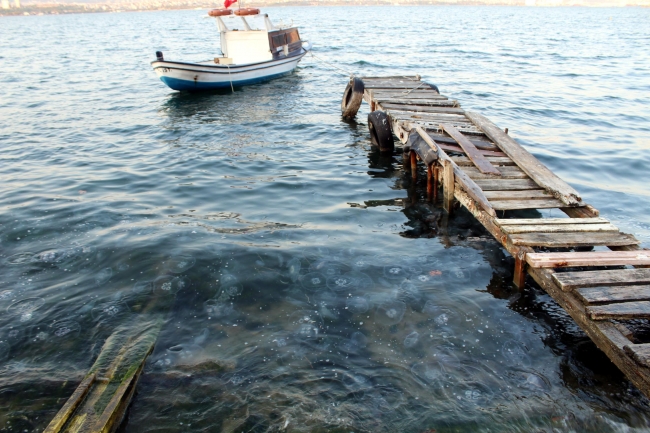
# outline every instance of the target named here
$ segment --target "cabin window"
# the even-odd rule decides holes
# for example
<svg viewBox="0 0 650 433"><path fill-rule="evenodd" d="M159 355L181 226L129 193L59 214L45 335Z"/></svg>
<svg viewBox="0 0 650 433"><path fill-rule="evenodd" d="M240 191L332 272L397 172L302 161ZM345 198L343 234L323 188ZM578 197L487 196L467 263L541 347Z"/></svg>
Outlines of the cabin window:
<svg viewBox="0 0 650 433"><path fill-rule="evenodd" d="M299 34L297 29L292 29L287 33L286 34L286 43L289 44L297 42L300 40Z"/></svg>
<svg viewBox="0 0 650 433"><path fill-rule="evenodd" d="M285 39L286 41L285 34L278 34L280 35L272 36L272 48L275 48L280 47L286 44Z"/></svg>

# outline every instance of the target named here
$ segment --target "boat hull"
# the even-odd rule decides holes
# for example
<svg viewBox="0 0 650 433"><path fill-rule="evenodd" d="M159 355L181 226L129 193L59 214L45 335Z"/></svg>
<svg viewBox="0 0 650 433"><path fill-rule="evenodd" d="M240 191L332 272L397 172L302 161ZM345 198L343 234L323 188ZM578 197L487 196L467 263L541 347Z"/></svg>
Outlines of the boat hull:
<svg viewBox="0 0 650 433"><path fill-rule="evenodd" d="M199 91L237 87L259 83L290 74L296 67L298 63L307 52L303 50L296 55L275 60L245 65L218 65L163 61L155 61L151 63L157 75L171 89L181 91Z"/></svg>

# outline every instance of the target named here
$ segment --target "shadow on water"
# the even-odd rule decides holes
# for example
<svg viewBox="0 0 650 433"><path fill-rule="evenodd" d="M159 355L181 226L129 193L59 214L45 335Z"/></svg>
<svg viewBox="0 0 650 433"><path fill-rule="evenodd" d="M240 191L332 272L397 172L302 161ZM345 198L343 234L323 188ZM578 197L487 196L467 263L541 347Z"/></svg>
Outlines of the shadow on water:
<svg viewBox="0 0 650 433"><path fill-rule="evenodd" d="M157 112L167 116L170 120L184 122L189 118L198 117L202 123L209 123L235 121L240 122L248 116L262 122L264 116L271 117L291 108L297 99L297 94L304 90L303 79L298 73L264 83L243 87L235 87L234 91L230 89L220 89L198 92L172 92ZM255 104L250 103L255 100Z"/></svg>

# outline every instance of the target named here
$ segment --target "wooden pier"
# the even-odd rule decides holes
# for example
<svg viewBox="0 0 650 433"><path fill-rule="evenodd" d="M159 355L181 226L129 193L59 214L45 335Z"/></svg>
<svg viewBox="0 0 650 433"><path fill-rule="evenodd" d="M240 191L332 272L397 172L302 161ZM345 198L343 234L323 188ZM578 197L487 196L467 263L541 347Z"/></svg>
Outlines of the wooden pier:
<svg viewBox="0 0 650 433"><path fill-rule="evenodd" d="M650 252L639 248L640 242L632 235L623 233L606 219L600 216L598 210L583 202L579 193L553 173L508 135L508 129L502 130L480 114L463 110L458 102L441 95L435 87L421 81L419 76L362 77L364 86L363 97L373 111L382 111L387 114L393 133L403 144L404 167L416 178L418 160L426 166L428 199L436 202L440 186L444 208L450 213L457 202L466 207L515 259L514 285L523 288L527 273L568 313L594 342L645 395L650 397L650 344L641 344L635 338L631 322L650 317ZM511 211L557 208L566 214L567 218L516 218Z"/></svg>

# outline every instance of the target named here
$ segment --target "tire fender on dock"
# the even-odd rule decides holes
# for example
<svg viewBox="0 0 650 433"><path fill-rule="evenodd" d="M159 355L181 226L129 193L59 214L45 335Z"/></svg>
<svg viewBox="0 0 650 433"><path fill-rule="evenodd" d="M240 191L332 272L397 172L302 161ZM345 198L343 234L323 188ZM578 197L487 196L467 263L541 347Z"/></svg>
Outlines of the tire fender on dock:
<svg viewBox="0 0 650 433"><path fill-rule="evenodd" d="M387 152L394 152L394 140L390 120L387 114L383 111L372 111L368 116L368 125L371 141L374 146L377 146L382 153Z"/></svg>
<svg viewBox="0 0 650 433"><path fill-rule="evenodd" d="M363 97L365 89L364 83L360 78L352 77L345 89L341 105L343 118L354 118L359 110Z"/></svg>

